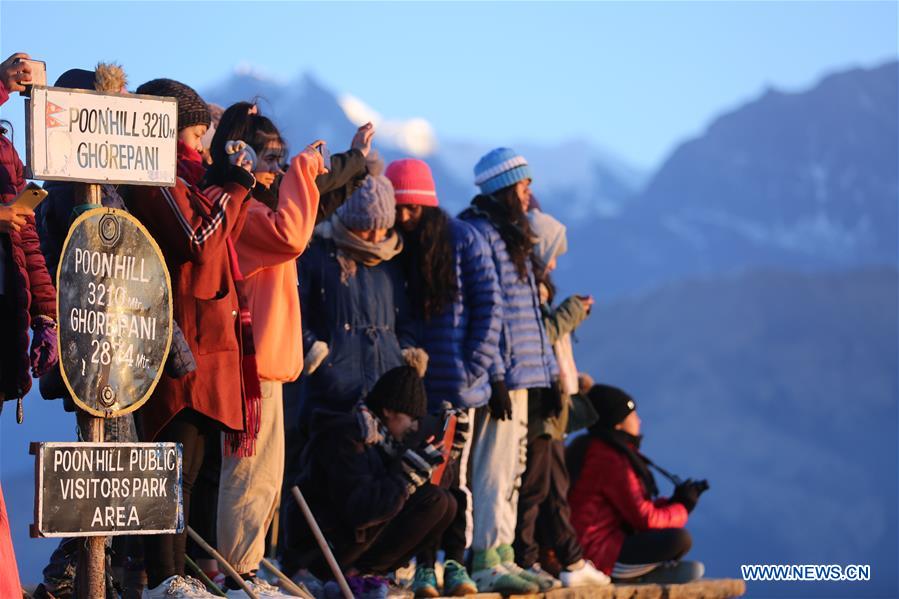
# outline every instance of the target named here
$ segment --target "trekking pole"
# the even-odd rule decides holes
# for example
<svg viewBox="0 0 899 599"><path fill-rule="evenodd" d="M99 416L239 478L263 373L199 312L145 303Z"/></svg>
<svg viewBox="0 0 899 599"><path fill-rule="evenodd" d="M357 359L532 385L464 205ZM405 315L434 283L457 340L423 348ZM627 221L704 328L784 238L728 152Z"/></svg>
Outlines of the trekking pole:
<svg viewBox="0 0 899 599"><path fill-rule="evenodd" d="M252 591L240 575L224 558L221 554L210 545L197 533L189 526L186 527L188 535L205 551L219 563L230 577L237 582L246 595L253 599L259 599L257 595Z"/></svg>
<svg viewBox="0 0 899 599"><path fill-rule="evenodd" d="M186 564L203 583L214 595L224 597L226 596L221 590L206 574L189 556L185 555L185 560Z"/></svg>
<svg viewBox="0 0 899 599"><path fill-rule="evenodd" d="M316 539L321 550L340 587L345 599L354 599L353 594L330 548L298 486L295 485L290 489Z"/></svg>
<svg viewBox="0 0 899 599"><path fill-rule="evenodd" d="M293 595L307 599L315 599L311 594L295 583L273 564L272 562L265 558L262 558L261 565L278 578L283 588Z"/></svg>

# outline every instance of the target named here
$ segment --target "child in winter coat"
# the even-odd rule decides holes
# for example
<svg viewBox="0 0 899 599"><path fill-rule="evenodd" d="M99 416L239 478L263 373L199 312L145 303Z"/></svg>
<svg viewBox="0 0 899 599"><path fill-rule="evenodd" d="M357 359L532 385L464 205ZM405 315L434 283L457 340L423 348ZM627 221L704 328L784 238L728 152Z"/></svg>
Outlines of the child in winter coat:
<svg viewBox="0 0 899 599"><path fill-rule="evenodd" d="M583 553L570 522L570 510L567 499L569 481L564 456L564 438L567 425L570 397L578 392L578 376L571 345L571 334L587 317L593 302L592 297L570 296L556 308L552 308L554 289L550 276L559 257L567 251L566 228L560 222L542 211L534 209L527 212L531 229L537 240L532 252L540 281L541 310L546 331L559 365L561 387L565 395L561 411L557 414L546 404L542 393L530 391L528 401L528 431L527 464L520 488L515 548L516 561L523 568L541 568L537 563L540 547L538 541L539 536L553 549L562 567L558 576L565 587L608 584L608 577L595 569L591 563L582 559Z"/></svg>
<svg viewBox="0 0 899 599"><path fill-rule="evenodd" d="M285 448L282 385L300 376L303 364L301 319L295 260L306 247L312 235L319 201L315 180L325 170L322 156L316 149L320 142L314 143L292 158L285 174L281 170L285 145L273 123L249 103L238 103L228 108L222 116L211 146L213 165L210 175L214 178L217 160L227 160L225 146L229 141L244 141L257 157L254 172L257 181L244 224L235 246L253 326L254 345L260 382L261 400L255 451L253 456L223 455L218 496L217 538L219 551L254 590L268 597L286 597L256 576L265 548L265 536L275 512L282 484ZM228 579L229 595L244 596L236 581ZM276 178L280 178L277 194L271 191Z"/></svg>
<svg viewBox="0 0 899 599"><path fill-rule="evenodd" d="M385 173L394 186L397 208L397 220L404 236L405 246L402 254L412 301L412 311L419 323L422 346L429 356L429 366L425 379L430 413L444 416L445 404L456 412L454 458L442 475L441 484L450 489L458 505L456 518L446 531L441 543L428 548L417 556L415 578L412 589L420 598L439 596L434 566L438 549L445 549L443 594L453 596L477 593L477 588L462 564L465 550L469 546L472 515L467 464L471 449L472 432L470 422L474 409L485 406L490 396L490 369L499 351L502 302L496 274L487 242L470 224L450 217L439 207L433 177L427 164L421 160L405 159L390 163Z"/></svg>
<svg viewBox="0 0 899 599"><path fill-rule="evenodd" d="M530 198L531 171L525 159L509 148L498 148L483 156L475 167L475 182L482 191L459 217L472 225L487 239L502 294L502 328L499 351L490 370L491 394L486 406L476 411L473 457L473 499L475 503L472 576L481 592L526 593L548 590L558 582L541 570L525 570L516 564L513 547L520 480L526 465L528 389L541 389L548 403L561 408L562 399L558 381L558 367L544 327L531 257L533 241L526 214Z"/></svg>

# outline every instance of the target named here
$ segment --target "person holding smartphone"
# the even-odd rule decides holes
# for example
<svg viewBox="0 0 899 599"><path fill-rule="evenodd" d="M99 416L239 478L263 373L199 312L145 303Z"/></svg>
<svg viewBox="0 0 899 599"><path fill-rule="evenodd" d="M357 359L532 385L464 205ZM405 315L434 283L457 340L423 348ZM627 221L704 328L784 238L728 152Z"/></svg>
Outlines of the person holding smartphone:
<svg viewBox="0 0 899 599"><path fill-rule="evenodd" d="M223 162L239 164L252 171L257 181L243 227L234 245L249 309L261 396L254 453L229 452L226 436L218 496L217 538L219 551L263 598L284 597L255 575L265 552L265 537L275 512L282 486L285 446L282 385L299 377L303 367L302 326L295 261L306 248L313 232L319 199L316 178L327 171L323 154L324 142L316 141L291 158L285 172L281 167L287 147L276 126L252 104L242 102L231 106L222 115L210 148L213 161L207 180L214 184ZM228 596L244 596L236 582L228 579Z"/></svg>
<svg viewBox="0 0 899 599"><path fill-rule="evenodd" d="M7 400L20 400L17 416L21 418L21 400L32 386L32 375L38 377L46 372L58 361L56 333L56 290L41 253L32 210L24 205L14 203L17 196L25 187L24 168L5 127L0 125L0 341L0 412ZM16 597L22 594L3 496L0 488L0 597ZM27 64L18 63L17 59L29 55L17 52L0 64L0 105L8 100L10 92L24 90L23 82L30 81L30 69ZM29 350L29 327L33 332Z"/></svg>

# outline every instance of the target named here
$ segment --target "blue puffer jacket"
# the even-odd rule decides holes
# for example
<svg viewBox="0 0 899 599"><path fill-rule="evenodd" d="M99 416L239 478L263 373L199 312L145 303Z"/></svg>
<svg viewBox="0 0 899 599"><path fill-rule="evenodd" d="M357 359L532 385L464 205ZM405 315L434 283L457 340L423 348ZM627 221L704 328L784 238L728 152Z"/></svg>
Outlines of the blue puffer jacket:
<svg viewBox="0 0 899 599"><path fill-rule="evenodd" d="M505 372L505 384L509 390L549 387L552 380L558 377L558 367L543 324L539 298L531 263L527 262L527 281L521 280L506 248L505 243L497 230L483 213L468 208L459 217L473 225L484 238L491 249L493 262L497 272L503 298L502 319L502 328L500 340L500 360L495 364L491 377L498 378L494 373Z"/></svg>
<svg viewBox="0 0 899 599"><path fill-rule="evenodd" d="M414 324L411 318L401 263L395 259L369 267L358 264L355 275L342 284L335 241L317 234L298 261L299 284L303 324L304 351L308 351L315 340L326 342L330 353L312 374L304 377L300 414L301 426L309 422L312 412L319 408L348 413L357 401L366 396L383 373L405 363L400 348L415 347Z"/></svg>
<svg viewBox="0 0 899 599"><path fill-rule="evenodd" d="M458 293L454 301L440 314L421 323L422 347L430 355L425 381L430 411L435 412L445 400L462 409L485 405L490 397L491 367L499 358L499 347L502 317L502 298L490 249L482 236L469 224L456 219L449 219L450 234L454 249ZM502 371L495 378L502 379Z"/></svg>

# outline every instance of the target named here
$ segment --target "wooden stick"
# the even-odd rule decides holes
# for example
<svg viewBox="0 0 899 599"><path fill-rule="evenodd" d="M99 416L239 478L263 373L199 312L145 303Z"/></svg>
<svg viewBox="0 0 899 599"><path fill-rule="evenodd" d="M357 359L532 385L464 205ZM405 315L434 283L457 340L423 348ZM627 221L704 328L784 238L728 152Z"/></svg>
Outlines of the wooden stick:
<svg viewBox="0 0 899 599"><path fill-rule="evenodd" d="M327 562L339 585L345 599L355 599L340 568L330 548L298 486L294 485L291 489L293 495L305 517Z"/></svg>
<svg viewBox="0 0 899 599"><path fill-rule="evenodd" d="M185 555L185 560L186 564L198 577L212 593L218 596L226 596L222 591L206 574L189 556Z"/></svg>
<svg viewBox="0 0 899 599"><path fill-rule="evenodd" d="M240 575L224 558L221 554L204 540L189 526L186 527L189 536L205 551L212 557L217 560L219 564L223 567L228 575L239 584L243 591L252 599L259 599L256 594L252 591Z"/></svg>
<svg viewBox="0 0 899 599"><path fill-rule="evenodd" d="M76 596L80 599L92 599L98 597L104 597L106 592L105 551L106 537L98 536L82 538L78 545L78 559L76 569ZM77 417L82 439L86 442L103 442L103 419L78 410Z"/></svg>
<svg viewBox="0 0 899 599"><path fill-rule="evenodd" d="M282 588L283 588L293 595L307 599L315 599L311 594L303 590L300 586L295 583L273 564L272 562L265 558L262 558L261 565L275 575L280 580Z"/></svg>

